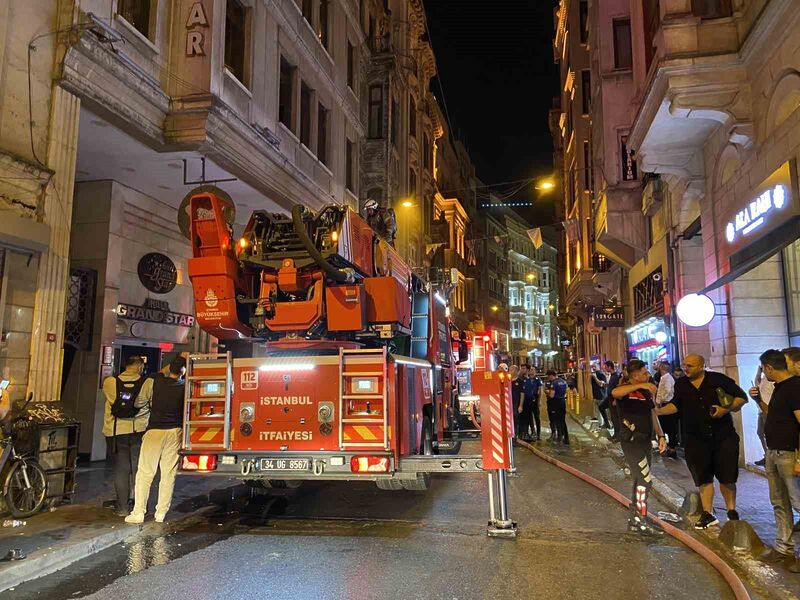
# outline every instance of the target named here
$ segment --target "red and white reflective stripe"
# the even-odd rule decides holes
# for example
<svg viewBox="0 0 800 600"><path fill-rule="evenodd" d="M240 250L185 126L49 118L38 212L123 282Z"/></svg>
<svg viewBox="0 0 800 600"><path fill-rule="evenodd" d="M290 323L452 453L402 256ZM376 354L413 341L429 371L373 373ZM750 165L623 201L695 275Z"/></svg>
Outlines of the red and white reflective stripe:
<svg viewBox="0 0 800 600"><path fill-rule="evenodd" d="M489 394L481 398L482 430L482 456L485 469L507 469L510 465L507 434L508 428L508 420L505 413L506 407L503 402L503 396L499 394Z"/></svg>
<svg viewBox="0 0 800 600"><path fill-rule="evenodd" d="M495 395L490 395L489 398L491 419L489 424L490 428L493 458L499 462L504 462L504 447L502 431L502 420L500 412L500 397Z"/></svg>

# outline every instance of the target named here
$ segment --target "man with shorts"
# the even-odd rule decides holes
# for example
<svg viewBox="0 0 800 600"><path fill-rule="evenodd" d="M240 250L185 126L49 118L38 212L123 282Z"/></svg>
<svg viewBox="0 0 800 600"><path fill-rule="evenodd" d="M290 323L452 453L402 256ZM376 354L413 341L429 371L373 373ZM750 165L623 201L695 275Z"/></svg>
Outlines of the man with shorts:
<svg viewBox="0 0 800 600"><path fill-rule="evenodd" d="M703 512L695 525L695 529L705 529L720 522L713 514L714 478L718 480L721 493L724 499L729 520L738 520L739 516L736 510L736 486L739 468L739 437L734 428L731 412L738 412L747 401L745 392L730 378L721 373L705 370L705 359L701 356L692 354L685 357L683 364L685 376L675 382L673 401L657 410L658 415L670 415L680 411L684 435L686 463L699 490Z"/></svg>
<svg viewBox="0 0 800 600"><path fill-rule="evenodd" d="M657 435L659 452L663 453L666 449L666 440L655 413L654 397L657 391L656 386L649 382L650 376L645 363L637 359L632 359L627 366L628 383L621 383L611 391L617 402L617 409L621 424L619 435L620 442L625 458L634 481L630 507L629 530L644 536L661 535L663 531L654 528L647 523L647 497L652 486L651 464L652 460L652 439Z"/></svg>

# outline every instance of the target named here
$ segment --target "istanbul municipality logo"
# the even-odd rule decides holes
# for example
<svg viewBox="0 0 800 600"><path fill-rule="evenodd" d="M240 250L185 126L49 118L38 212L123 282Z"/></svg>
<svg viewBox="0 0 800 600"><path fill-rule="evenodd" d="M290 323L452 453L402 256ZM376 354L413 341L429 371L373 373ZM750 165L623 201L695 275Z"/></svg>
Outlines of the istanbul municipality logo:
<svg viewBox="0 0 800 600"><path fill-rule="evenodd" d="M779 210L785 206L787 201L787 191L785 185L779 185L765 191L736 214L734 219L727 224L725 232L727 241L731 244L739 234L746 236L763 225L770 212L775 209Z"/></svg>

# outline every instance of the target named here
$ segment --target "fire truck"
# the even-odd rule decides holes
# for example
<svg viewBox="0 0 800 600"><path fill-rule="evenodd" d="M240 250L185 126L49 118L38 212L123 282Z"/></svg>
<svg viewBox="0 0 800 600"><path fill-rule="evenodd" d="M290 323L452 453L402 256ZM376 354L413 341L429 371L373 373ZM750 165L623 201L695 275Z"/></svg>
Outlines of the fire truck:
<svg viewBox="0 0 800 600"><path fill-rule="evenodd" d="M445 297L415 276L390 244L380 238L360 215L347 207L331 205L314 214L297 204L290 215L254 211L239 240L232 235L232 202L222 194L204 190L189 197L187 231L194 256L187 261L199 326L226 347L225 353L189 355L187 365L181 472L235 476L269 487L282 487L311 479L373 480L381 490L427 490L432 472L481 471L479 457L445 461L444 454L458 452L460 444L455 433L458 401L454 375L459 353L453 349Z"/></svg>

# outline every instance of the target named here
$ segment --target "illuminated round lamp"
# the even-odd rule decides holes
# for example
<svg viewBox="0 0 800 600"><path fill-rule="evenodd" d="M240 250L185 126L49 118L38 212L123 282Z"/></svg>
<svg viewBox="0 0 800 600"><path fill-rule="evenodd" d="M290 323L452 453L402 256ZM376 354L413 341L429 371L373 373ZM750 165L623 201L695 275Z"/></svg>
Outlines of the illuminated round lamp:
<svg viewBox="0 0 800 600"><path fill-rule="evenodd" d="M679 301L676 307L677 315L681 322L690 327L701 327L706 325L711 322L715 315L715 307L713 302L706 294L688 294Z"/></svg>
<svg viewBox="0 0 800 600"><path fill-rule="evenodd" d="M654 336L654 338L657 342L661 344L665 343L668 339L668 335L665 332L661 331L657 331Z"/></svg>

